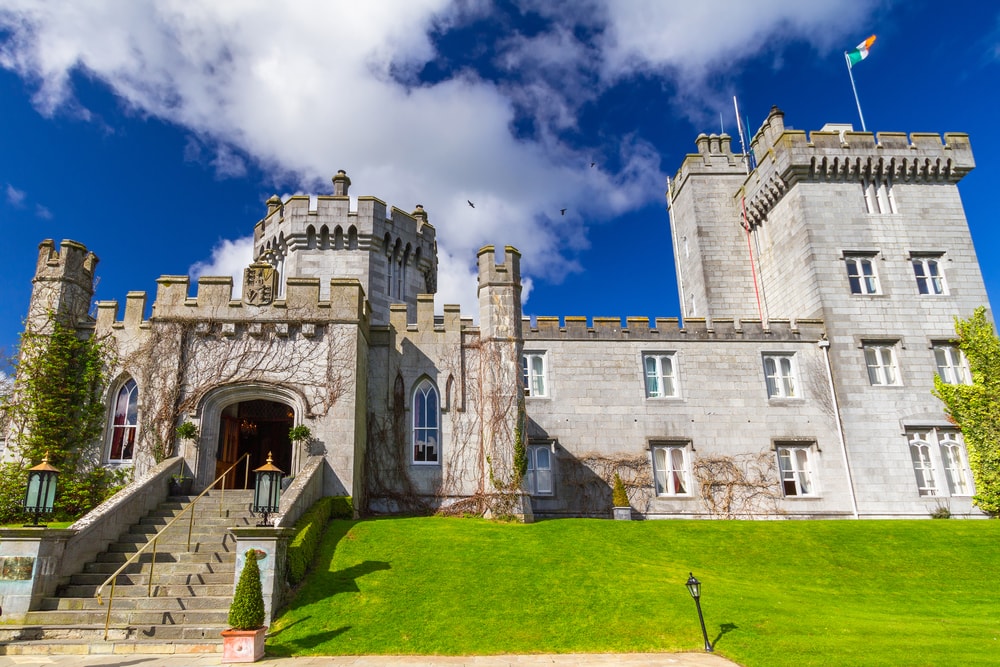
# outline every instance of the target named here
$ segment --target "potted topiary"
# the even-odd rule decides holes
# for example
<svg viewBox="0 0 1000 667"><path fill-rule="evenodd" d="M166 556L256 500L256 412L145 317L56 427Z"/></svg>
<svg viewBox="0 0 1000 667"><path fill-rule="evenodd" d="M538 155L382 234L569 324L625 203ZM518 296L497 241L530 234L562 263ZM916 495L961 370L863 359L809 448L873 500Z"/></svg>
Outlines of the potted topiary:
<svg viewBox="0 0 1000 667"><path fill-rule="evenodd" d="M625 486L619 474L615 473L612 491L613 509L613 518L616 520L631 520L631 509Z"/></svg>
<svg viewBox="0 0 1000 667"><path fill-rule="evenodd" d="M254 662L263 657L266 626L264 626L265 612L259 566L256 561L264 556L263 552L250 548L245 554L245 560L229 611L228 620L230 628L222 632L223 640L223 663Z"/></svg>

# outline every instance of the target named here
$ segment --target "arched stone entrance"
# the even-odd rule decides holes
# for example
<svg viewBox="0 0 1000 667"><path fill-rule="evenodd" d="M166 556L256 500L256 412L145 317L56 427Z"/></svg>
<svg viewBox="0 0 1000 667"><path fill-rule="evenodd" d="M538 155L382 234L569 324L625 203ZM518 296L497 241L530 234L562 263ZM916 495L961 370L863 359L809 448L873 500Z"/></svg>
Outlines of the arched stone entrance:
<svg viewBox="0 0 1000 667"><path fill-rule="evenodd" d="M244 454L248 453L250 458L250 474L248 479L242 464L227 476L226 488L245 488L254 484L252 470L264 464L270 452L273 457L274 463L288 475L294 475L301 464L301 454L288 437L289 430L301 421L301 416L304 412L304 402L299 395L285 388L256 384L220 387L207 394L201 405L201 436L194 466L197 484L203 488L221 474Z"/></svg>

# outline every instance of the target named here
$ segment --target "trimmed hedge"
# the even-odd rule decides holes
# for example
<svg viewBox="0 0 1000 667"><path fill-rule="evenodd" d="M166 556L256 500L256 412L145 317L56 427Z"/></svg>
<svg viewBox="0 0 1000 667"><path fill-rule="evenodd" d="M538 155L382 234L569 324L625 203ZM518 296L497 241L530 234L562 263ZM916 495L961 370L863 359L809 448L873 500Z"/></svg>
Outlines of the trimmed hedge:
<svg viewBox="0 0 1000 667"><path fill-rule="evenodd" d="M353 517L352 499L348 496L341 497L322 497L302 516L294 526L296 532L288 547L288 563L287 576L290 584L296 585L303 579L314 558L324 532L331 518L344 518L349 519Z"/></svg>

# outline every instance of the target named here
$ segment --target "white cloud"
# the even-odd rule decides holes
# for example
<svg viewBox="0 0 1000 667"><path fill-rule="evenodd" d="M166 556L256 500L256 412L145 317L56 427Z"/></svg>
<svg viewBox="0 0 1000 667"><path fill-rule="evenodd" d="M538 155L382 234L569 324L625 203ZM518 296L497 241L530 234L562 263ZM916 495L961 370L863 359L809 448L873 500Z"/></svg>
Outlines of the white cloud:
<svg viewBox="0 0 1000 667"><path fill-rule="evenodd" d="M638 137L613 138L624 165L616 172L588 168L595 147L572 148L558 138L560 131L575 127L581 106L621 79L639 71L682 80L689 99L708 74L792 40L807 40L820 50L831 48L869 12L871 4L849 0L771 0L749 3L702 0L696 3L594 0L586 5L523 0L521 6L557 20L549 28L529 38L513 34L496 43L496 62L512 76L496 84L466 69L433 85L419 85L417 72L436 55L429 34L496 11L492 3L425 0L386 3L272 2L244 0L134 2L115 0L69 3L8 0L0 13L0 65L37 84L36 104L45 114L74 104L68 75L79 67L105 82L130 106L188 129L196 139L184 156L211 164L220 177L241 176L248 158L296 188L325 183L338 168L346 168L354 184L352 194L371 194L407 210L422 202L438 232L441 258L440 303L475 304L474 253L482 244L515 245L522 251L525 274L556 279L578 268L573 251L587 247L586 227L661 198L664 179L656 151ZM207 266L226 266L227 257L249 243L242 239L216 248ZM537 129L529 138L515 137L510 129L518 114L530 113Z"/></svg>
<svg viewBox="0 0 1000 667"><path fill-rule="evenodd" d="M189 268L189 274L192 280L196 281L200 276L233 276L233 298L239 298L242 293L243 272L253 260L253 236L231 240L222 240L212 251L210 260L196 263Z"/></svg>
<svg viewBox="0 0 1000 667"><path fill-rule="evenodd" d="M15 207L19 208L23 206L26 198L26 193L23 191L16 188L12 184L7 184L6 189L6 195L8 203Z"/></svg>
<svg viewBox="0 0 1000 667"><path fill-rule="evenodd" d="M45 220L51 220L53 217L51 210L40 204L35 205L35 215L39 218Z"/></svg>

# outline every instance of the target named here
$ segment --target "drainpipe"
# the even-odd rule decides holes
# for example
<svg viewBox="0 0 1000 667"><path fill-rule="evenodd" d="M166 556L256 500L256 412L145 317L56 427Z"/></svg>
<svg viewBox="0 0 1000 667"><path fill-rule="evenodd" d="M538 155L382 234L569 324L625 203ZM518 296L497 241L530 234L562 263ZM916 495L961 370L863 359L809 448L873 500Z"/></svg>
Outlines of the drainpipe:
<svg viewBox="0 0 1000 667"><path fill-rule="evenodd" d="M823 350L826 369L835 415L839 440L841 447L842 458L846 473L850 491L853 517L859 520L859 513L848 454L847 445L842 423L842 418L836 393L830 357L830 341L824 338L818 342L818 346Z"/></svg>

